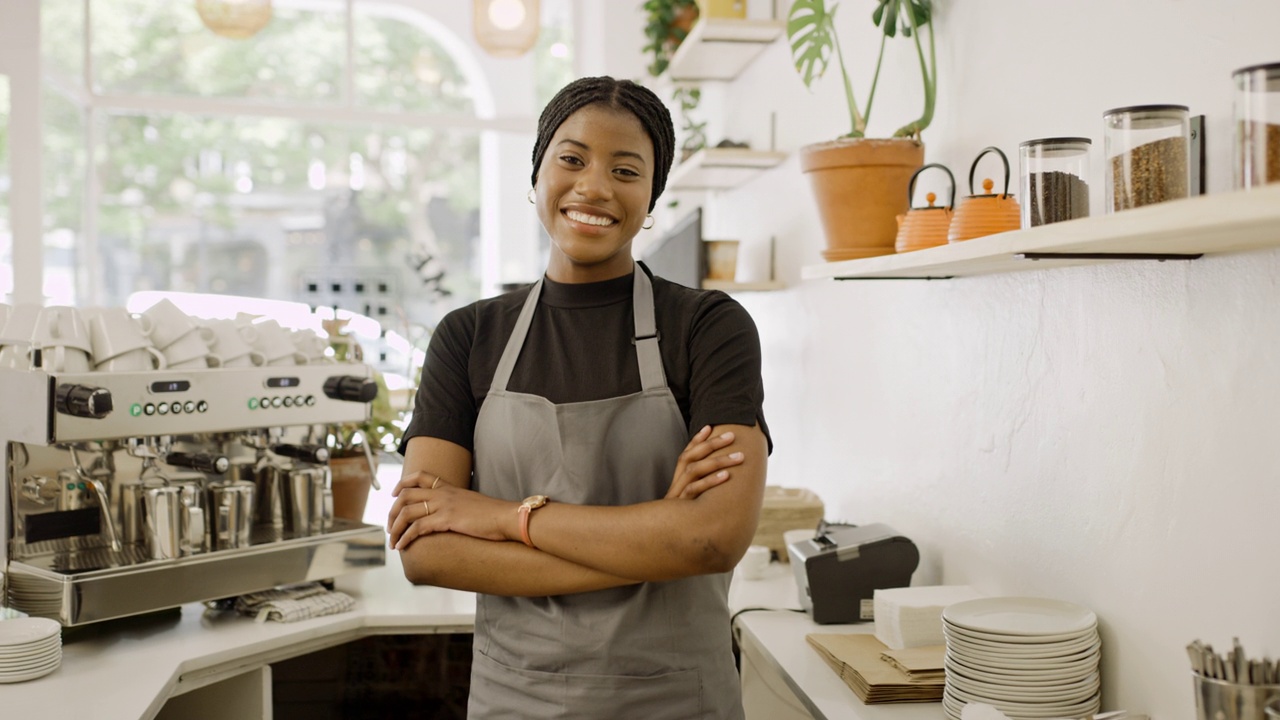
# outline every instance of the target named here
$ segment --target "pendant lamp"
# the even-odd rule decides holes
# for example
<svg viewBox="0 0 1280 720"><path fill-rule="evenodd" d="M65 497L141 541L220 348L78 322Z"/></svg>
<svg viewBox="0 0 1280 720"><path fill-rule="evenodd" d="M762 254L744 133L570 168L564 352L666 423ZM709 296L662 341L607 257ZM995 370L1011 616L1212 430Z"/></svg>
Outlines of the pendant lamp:
<svg viewBox="0 0 1280 720"><path fill-rule="evenodd" d="M272 17L272 0L195 0L196 11L206 27L216 34L233 39L246 39L256 34L268 24Z"/></svg>
<svg viewBox="0 0 1280 720"><path fill-rule="evenodd" d="M476 40L483 49L495 57L517 57L529 51L534 45L538 37L540 22L539 0L473 0L473 23Z"/></svg>

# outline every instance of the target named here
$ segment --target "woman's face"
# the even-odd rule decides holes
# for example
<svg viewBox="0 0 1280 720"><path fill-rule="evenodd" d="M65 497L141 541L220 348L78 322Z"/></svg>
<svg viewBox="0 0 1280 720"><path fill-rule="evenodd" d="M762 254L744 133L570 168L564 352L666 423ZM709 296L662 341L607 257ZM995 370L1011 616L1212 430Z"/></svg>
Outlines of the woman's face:
<svg viewBox="0 0 1280 720"><path fill-rule="evenodd" d="M649 207L654 167L652 142L639 120L631 113L599 105L587 105L572 114L556 129L541 163L536 184L537 209L540 220L552 239L547 277L558 282L592 282L624 276L632 271L631 242L644 223Z"/></svg>

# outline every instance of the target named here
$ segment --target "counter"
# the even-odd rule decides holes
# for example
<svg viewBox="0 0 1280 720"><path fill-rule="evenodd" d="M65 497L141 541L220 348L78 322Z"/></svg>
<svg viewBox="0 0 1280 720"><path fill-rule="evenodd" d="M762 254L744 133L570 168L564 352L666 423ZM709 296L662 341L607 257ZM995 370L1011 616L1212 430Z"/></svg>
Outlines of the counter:
<svg viewBox="0 0 1280 720"><path fill-rule="evenodd" d="M61 668L42 679L0 686L0 707L5 718L83 718L133 720L175 715L193 720L206 717L270 717L270 664L374 635L470 633L474 628L475 596L471 593L410 585L403 576L398 553L387 552L387 565L336 579L337 587L358 601L351 612L294 623L259 622L232 612L211 611L197 603L172 612L66 630ZM791 567L773 563L761 580L748 581L735 576L728 604L736 616L734 631L742 650L744 698L749 718L780 720L788 717L833 720L942 720L941 704L866 706L804 641L809 632L872 632L872 624L816 625L799 608ZM218 701L182 704L183 698L201 698L206 687Z"/></svg>
<svg viewBox="0 0 1280 720"><path fill-rule="evenodd" d="M169 698L221 682L233 683L235 692L219 693L219 700L255 692L261 681L252 675L271 663L378 634L471 633L474 626L475 594L435 588L411 586L404 578L398 552L387 552L387 565L335 579L337 588L357 599L354 611L295 623L259 622L233 612L207 611L201 603L184 606L177 612L114 621L65 631L62 665L49 676L26 682L0 686L0 709L4 718L132 720L155 718ZM238 710L229 716L246 718L254 716ZM269 702L269 676L264 698Z"/></svg>

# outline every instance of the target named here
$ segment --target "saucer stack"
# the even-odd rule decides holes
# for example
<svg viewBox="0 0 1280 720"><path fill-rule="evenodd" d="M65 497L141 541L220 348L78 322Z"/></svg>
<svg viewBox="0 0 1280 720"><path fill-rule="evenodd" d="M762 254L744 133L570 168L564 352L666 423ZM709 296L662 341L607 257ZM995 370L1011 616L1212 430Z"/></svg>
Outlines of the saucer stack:
<svg viewBox="0 0 1280 720"><path fill-rule="evenodd" d="M61 625L53 620L35 617L27 617L0 621L0 683L20 682L41 677L50 673L59 666L61 659Z"/></svg>
<svg viewBox="0 0 1280 720"><path fill-rule="evenodd" d="M1101 646L1095 613L1083 607L1058 600L1018 597L972 599L947 606L942 613L944 635L946 639L944 709L950 720L958 720L966 702L989 703L1016 720L1046 718L1083 717L1097 712L1100 705L1100 676L1098 670Z"/></svg>

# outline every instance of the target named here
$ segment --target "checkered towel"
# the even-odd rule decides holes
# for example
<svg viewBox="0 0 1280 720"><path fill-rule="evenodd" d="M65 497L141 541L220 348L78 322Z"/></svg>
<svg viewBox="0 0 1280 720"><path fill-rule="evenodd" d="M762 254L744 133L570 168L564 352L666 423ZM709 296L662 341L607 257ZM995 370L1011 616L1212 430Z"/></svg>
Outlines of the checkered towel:
<svg viewBox="0 0 1280 720"><path fill-rule="evenodd" d="M329 590L319 583L305 583L246 594L237 598L235 606L240 613L253 616L258 623L272 620L282 622L291 622L350 611L356 603L352 597L342 592Z"/></svg>

